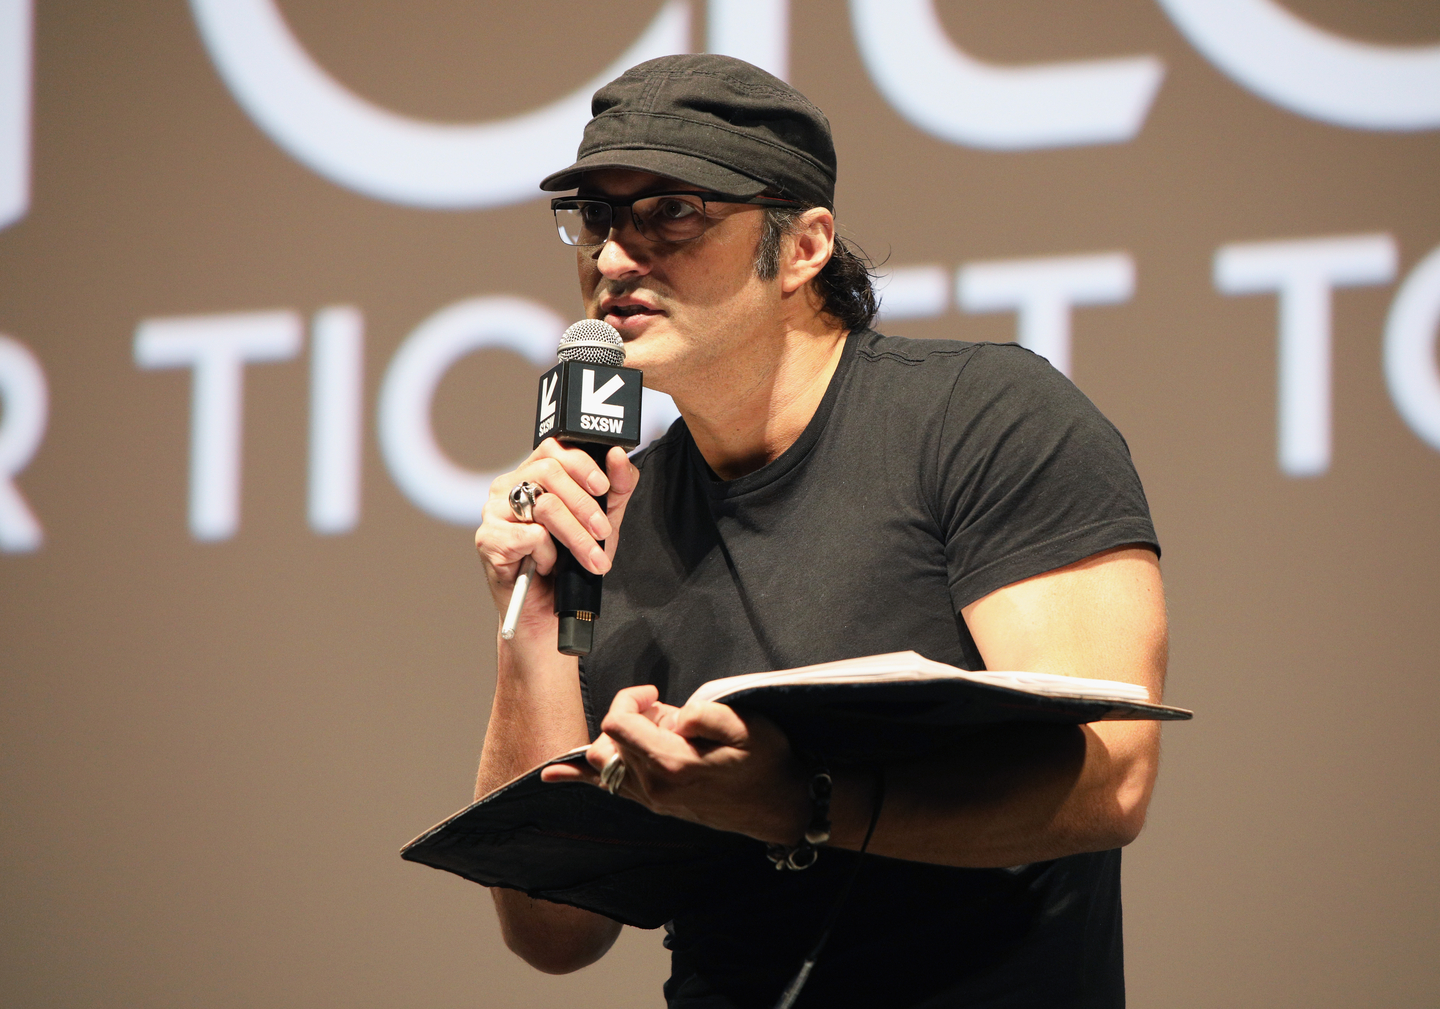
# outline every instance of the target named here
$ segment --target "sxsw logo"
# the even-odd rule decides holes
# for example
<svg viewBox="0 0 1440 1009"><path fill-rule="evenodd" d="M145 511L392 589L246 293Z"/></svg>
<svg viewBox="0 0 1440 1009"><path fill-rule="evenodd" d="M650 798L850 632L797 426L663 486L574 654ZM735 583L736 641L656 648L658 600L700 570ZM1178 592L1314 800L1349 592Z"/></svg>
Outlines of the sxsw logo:
<svg viewBox="0 0 1440 1009"><path fill-rule="evenodd" d="M580 426L583 430L616 434L623 434L625 410L623 404L610 404L609 399L623 388L624 381L621 375L615 374L597 391L595 387L595 369L585 368L582 372L582 378L580 394L581 410Z"/></svg>
<svg viewBox="0 0 1440 1009"><path fill-rule="evenodd" d="M580 398L580 426L582 430L622 435L624 431L625 408L623 404L609 402L625 385L622 375L612 374L607 382L597 390L595 386L596 372L594 368L584 368L581 373ZM541 379L539 413L536 434L537 439L543 439L555 429L557 408L556 393L561 376L557 369Z"/></svg>
<svg viewBox="0 0 1440 1009"><path fill-rule="evenodd" d="M546 373L540 380L534 441L536 446L547 437L569 438L574 440L631 446L638 445L640 430L641 373L634 369L609 367L578 362L562 362Z"/></svg>
<svg viewBox="0 0 1440 1009"><path fill-rule="evenodd" d="M623 420L611 418L597 417L587 414L582 414L581 421L582 429L596 432L622 434L624 427Z"/></svg>
<svg viewBox="0 0 1440 1009"><path fill-rule="evenodd" d="M545 376L541 381L541 390L539 402L539 419L536 436L537 441L544 438L554 429L556 411L555 392L559 382L560 374L556 371Z"/></svg>

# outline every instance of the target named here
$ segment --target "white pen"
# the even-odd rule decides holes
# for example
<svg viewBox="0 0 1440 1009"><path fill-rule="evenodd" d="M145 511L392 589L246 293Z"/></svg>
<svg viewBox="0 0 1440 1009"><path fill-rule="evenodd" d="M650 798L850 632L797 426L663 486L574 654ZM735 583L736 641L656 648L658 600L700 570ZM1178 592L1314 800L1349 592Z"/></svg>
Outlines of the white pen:
<svg viewBox="0 0 1440 1009"><path fill-rule="evenodd" d="M507 641L512 640L515 634L519 616L535 569L535 563L532 557L527 556L523 562L512 591L512 594L501 629L501 638Z"/></svg>

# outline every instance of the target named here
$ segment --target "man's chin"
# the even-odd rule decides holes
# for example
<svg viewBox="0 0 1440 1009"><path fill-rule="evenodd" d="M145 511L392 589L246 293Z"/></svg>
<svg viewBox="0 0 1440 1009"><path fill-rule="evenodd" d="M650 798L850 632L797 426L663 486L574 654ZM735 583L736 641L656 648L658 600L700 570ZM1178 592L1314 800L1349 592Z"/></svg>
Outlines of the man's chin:
<svg viewBox="0 0 1440 1009"><path fill-rule="evenodd" d="M645 372L647 380L645 384L650 385L652 378L658 378L669 371L673 354L670 350L669 342L658 338L660 333L648 333L632 338L627 337L625 347L626 355L625 366Z"/></svg>

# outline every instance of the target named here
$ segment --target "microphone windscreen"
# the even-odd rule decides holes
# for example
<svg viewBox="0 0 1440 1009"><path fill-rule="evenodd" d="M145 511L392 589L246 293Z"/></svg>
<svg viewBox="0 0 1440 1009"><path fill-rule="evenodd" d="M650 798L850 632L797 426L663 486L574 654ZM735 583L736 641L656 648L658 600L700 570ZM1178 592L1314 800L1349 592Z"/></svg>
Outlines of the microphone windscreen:
<svg viewBox="0 0 1440 1009"><path fill-rule="evenodd" d="M599 319L585 319L571 325L562 336L559 344L557 356L560 362L573 361L612 367L622 367L625 360L625 351L622 337L614 327Z"/></svg>

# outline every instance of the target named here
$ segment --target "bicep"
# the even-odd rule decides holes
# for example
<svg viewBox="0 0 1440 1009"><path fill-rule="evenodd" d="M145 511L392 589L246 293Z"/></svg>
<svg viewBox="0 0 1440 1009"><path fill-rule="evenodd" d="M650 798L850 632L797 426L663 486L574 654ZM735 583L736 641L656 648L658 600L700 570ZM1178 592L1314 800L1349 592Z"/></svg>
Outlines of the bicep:
<svg viewBox="0 0 1440 1009"><path fill-rule="evenodd" d="M988 669L1032 671L1139 683L1148 688L1152 701L1160 702L1168 657L1168 636L1163 590L1157 556L1148 548L1128 547L1103 552L1069 566L1004 587L965 607L962 612ZM1106 845L1128 843L1140 831L1158 771L1161 723L1154 721L1100 721L1081 727L1085 742L1084 767L1074 792L1090 797L1079 804L1077 823L1090 825Z"/></svg>
<svg viewBox="0 0 1440 1009"><path fill-rule="evenodd" d="M1145 547L1126 547L1100 553L1073 564L1001 588L964 607L961 612L987 668L1048 673L1125 681L1147 686L1153 700L1160 700L1168 653L1168 638L1163 588L1157 556Z"/></svg>
<svg viewBox="0 0 1440 1009"><path fill-rule="evenodd" d="M1131 547L1104 552L1063 568L1001 588L966 607L962 612L988 669L1029 671L1131 682L1146 686L1153 701L1161 701L1168 655L1167 621L1158 558L1149 548ZM1094 782L1103 800L1094 807L1112 811L1123 844L1139 832L1158 769L1161 723L1154 721L1101 721L1082 727L1086 741L1085 780Z"/></svg>

